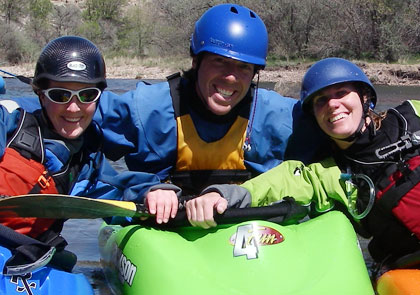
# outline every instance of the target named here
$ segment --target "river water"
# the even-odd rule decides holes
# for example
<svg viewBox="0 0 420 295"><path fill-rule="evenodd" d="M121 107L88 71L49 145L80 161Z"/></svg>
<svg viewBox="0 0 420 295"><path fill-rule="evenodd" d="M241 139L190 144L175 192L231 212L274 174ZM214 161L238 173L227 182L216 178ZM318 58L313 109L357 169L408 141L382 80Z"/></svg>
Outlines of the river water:
<svg viewBox="0 0 420 295"><path fill-rule="evenodd" d="M102 221L97 219L95 220L70 220L66 222L62 233L69 243L68 250L73 251L78 257L78 262L74 271L85 274L95 289L95 294L107 295L111 294L105 283L105 279L100 267L99 260L99 252L97 244L97 233ZM378 95L378 102L376 110L381 111L396 106L405 100L410 99L420 100L420 86L403 86L405 87L376 85L375 87ZM6 85L6 95L0 95L0 99L4 99L9 97L26 96L32 96L34 95L29 85L24 84L16 79L5 79ZM108 79L108 90L119 93L135 88L137 80L129 79ZM297 98L299 97L299 85L293 84L287 86L287 90L286 95ZM120 161L112 164L118 170L123 170L124 166ZM274 89L274 83L261 83L264 88ZM364 248L362 240L362 248Z"/></svg>

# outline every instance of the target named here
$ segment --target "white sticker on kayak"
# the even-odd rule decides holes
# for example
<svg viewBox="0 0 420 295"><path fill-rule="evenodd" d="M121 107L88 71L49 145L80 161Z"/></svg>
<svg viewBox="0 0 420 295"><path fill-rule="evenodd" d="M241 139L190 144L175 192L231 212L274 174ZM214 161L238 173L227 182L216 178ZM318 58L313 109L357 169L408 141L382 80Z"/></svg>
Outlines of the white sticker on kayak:
<svg viewBox="0 0 420 295"><path fill-rule="evenodd" d="M127 282L128 286L132 286L133 281L137 270L137 267L123 254L121 254L119 261L118 267L119 269L119 276L121 283Z"/></svg>
<svg viewBox="0 0 420 295"><path fill-rule="evenodd" d="M77 71L81 71L86 69L86 65L84 63L77 61L72 61L67 64L67 67L71 70Z"/></svg>
<svg viewBox="0 0 420 295"><path fill-rule="evenodd" d="M272 245L280 243L284 241L284 238L282 234L276 230L270 227L263 226L254 223L238 226L236 233L230 238L230 243L234 245L233 256L236 257L245 255L249 259L254 259L258 258L259 246Z"/></svg>

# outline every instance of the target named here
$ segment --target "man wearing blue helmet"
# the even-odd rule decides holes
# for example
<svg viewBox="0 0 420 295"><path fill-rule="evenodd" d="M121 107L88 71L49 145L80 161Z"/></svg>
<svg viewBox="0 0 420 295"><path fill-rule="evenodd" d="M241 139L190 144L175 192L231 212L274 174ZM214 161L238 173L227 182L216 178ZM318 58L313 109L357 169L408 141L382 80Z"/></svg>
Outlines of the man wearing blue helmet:
<svg viewBox="0 0 420 295"><path fill-rule="evenodd" d="M353 222L357 231L366 237L373 236L368 249L376 262L392 267L400 257L420 250L420 163L420 102L415 100L407 101L400 105L385 112L378 114L373 111L377 100L375 89L361 69L349 61L338 58L328 58L315 63L305 74L302 85L301 96L304 111L313 116L322 130L330 139L333 155L318 163L314 163L307 166L298 161L286 161L275 168L241 185L213 185L204 190L204 195L186 203L187 213L193 225L205 227L214 226L213 213L214 208L221 214L228 207L240 207L268 205L286 196L291 196L300 203L312 207L312 214L316 215L335 209L343 211Z"/></svg>
<svg viewBox="0 0 420 295"><path fill-rule="evenodd" d="M256 85L251 82L259 70L265 68L268 44L267 30L263 22L256 13L245 7L234 4L223 4L209 8L196 23L191 42L192 68L181 75L172 75L166 82L150 85L144 82L139 83L136 90L130 91L120 96L107 92L102 95L99 108L94 119L102 125L106 142L105 147L107 156L115 161L124 156L129 169L156 173L166 183L153 187L144 200L151 213L157 213L157 223L167 222L170 216L174 217L178 207L174 184L182 188L184 194L196 194L208 184L230 181L242 182L252 176L266 171L282 162L288 139L292 132L294 118L299 113L300 105L296 99L282 97L276 92L258 88L258 78Z"/></svg>

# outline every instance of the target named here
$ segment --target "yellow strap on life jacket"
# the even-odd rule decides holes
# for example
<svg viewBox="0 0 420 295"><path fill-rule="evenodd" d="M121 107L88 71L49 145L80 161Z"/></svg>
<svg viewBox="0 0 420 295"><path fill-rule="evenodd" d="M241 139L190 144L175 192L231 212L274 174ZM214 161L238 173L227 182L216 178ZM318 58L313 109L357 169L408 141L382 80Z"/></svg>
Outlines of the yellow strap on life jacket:
<svg viewBox="0 0 420 295"><path fill-rule="evenodd" d="M247 126L248 120L239 116L224 137L217 141L208 143L204 141L199 137L192 120L189 115L184 115L177 118L178 136L178 154L176 166L176 171L201 170L236 169L240 170L245 169L244 160L244 152L242 148L245 140Z"/></svg>

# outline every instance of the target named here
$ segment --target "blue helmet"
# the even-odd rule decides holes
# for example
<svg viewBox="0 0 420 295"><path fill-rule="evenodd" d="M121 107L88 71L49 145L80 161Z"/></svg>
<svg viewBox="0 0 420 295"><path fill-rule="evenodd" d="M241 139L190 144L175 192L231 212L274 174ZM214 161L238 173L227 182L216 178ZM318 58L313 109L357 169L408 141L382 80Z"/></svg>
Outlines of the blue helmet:
<svg viewBox="0 0 420 295"><path fill-rule="evenodd" d="M308 70L304 76L300 94L303 110L307 112L310 110L312 104L312 100L318 91L330 86L333 85L346 82L357 82L362 84L370 90L370 107L373 109L376 104L377 98L376 92L372 84L366 75L358 66L347 60L339 58L327 58L313 64Z"/></svg>
<svg viewBox="0 0 420 295"><path fill-rule="evenodd" d="M265 25L259 16L251 10L245 7L234 4L221 4L208 9L196 23L194 32L191 38L191 49L193 54L197 55L202 52L208 52L263 67L266 65L266 59L268 47L268 35Z"/></svg>

